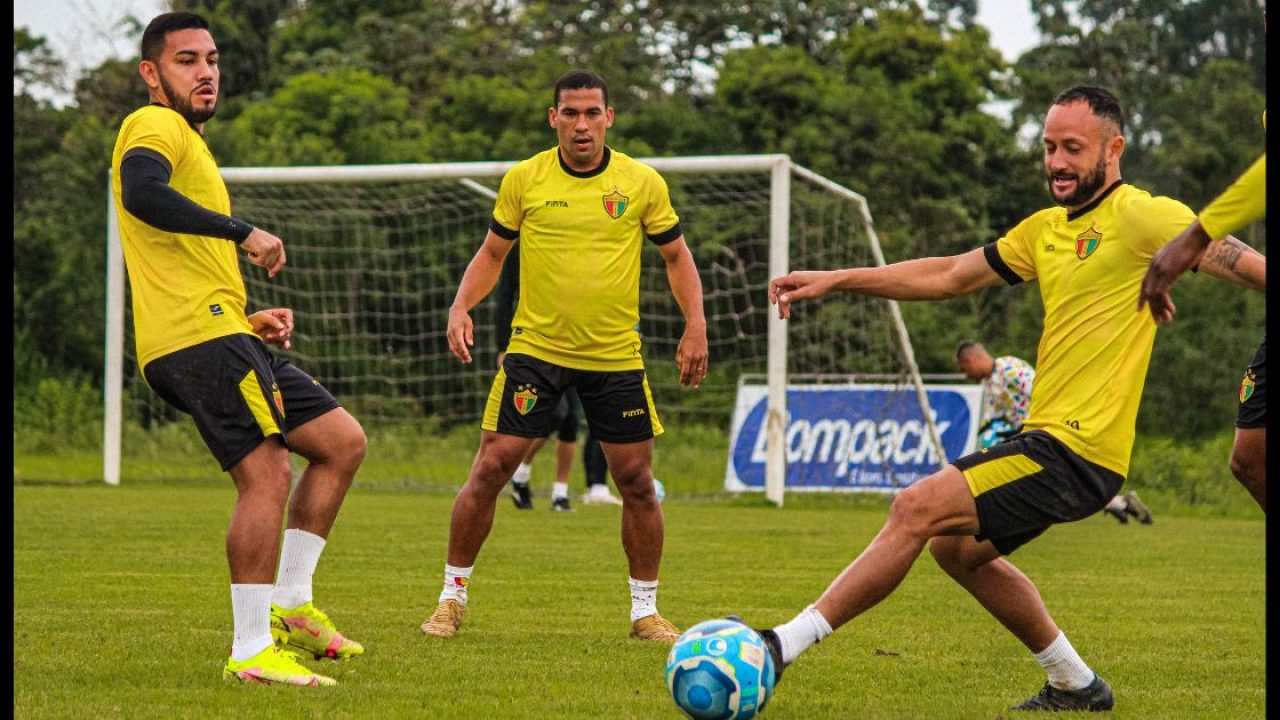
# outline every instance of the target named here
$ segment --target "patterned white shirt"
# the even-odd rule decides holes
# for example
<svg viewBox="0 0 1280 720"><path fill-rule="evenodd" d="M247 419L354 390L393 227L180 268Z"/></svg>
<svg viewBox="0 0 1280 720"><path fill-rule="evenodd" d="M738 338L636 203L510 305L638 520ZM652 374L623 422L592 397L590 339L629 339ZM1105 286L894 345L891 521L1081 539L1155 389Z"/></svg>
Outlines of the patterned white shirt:
<svg viewBox="0 0 1280 720"><path fill-rule="evenodd" d="M1020 429L1029 414L1032 389L1036 371L1030 364L1016 357L1010 356L994 358L994 367L992 373L982 381L984 393L982 416L980 426L984 426L989 422L996 419L1003 419L1015 429Z"/></svg>

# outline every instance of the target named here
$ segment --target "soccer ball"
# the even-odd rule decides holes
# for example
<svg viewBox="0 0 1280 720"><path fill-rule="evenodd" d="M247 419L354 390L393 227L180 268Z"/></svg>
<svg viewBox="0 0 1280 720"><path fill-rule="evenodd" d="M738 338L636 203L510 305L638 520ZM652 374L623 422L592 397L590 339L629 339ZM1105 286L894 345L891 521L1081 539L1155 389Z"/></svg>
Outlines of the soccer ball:
<svg viewBox="0 0 1280 720"><path fill-rule="evenodd" d="M666 494L665 485L655 477L653 481L656 497L659 503L662 503L665 499Z"/></svg>
<svg viewBox="0 0 1280 720"><path fill-rule="evenodd" d="M694 720L748 720L762 711L774 689L774 670L772 658L761 636L749 627L735 620L717 619L698 623L683 633L673 646L668 656L666 668L667 685L678 707Z"/></svg>

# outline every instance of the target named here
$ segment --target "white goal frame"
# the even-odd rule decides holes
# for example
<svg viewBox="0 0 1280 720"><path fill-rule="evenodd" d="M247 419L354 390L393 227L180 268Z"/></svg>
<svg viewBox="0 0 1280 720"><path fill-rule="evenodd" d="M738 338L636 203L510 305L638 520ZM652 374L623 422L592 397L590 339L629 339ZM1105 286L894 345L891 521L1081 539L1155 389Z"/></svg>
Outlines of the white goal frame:
<svg viewBox="0 0 1280 720"><path fill-rule="evenodd" d="M789 272L790 209L792 180L815 184L855 205L865 224L873 256L878 265L886 264L866 200L859 194L793 162L784 154L638 158L660 172L697 173L704 172L771 173L769 276L779 277ZM107 237L103 476L107 485L120 484L122 432L125 300L125 268L115 206L108 175L108 232ZM224 180L269 184L278 183L451 179L502 176L516 161L495 161L428 164L398 164L363 166L325 166L258 168L222 168ZM767 376L768 382L766 497L779 506L783 503L785 484L785 454L787 363L787 324L773 311L768 322ZM947 460L898 303L890 300L888 304L900 347L932 441L943 463Z"/></svg>

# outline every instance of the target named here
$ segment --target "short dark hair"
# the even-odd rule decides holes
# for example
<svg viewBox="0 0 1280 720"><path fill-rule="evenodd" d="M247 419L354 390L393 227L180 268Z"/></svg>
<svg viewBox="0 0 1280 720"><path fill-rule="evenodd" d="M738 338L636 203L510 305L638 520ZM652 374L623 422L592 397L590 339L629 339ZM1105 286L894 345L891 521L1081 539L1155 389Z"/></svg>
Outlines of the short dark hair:
<svg viewBox="0 0 1280 720"><path fill-rule="evenodd" d="M1110 92L1103 88L1094 86L1080 85L1068 89L1060 93L1053 101L1053 105L1064 105L1079 101L1087 103L1094 114L1099 117L1112 122L1117 126L1119 132L1123 135L1125 124L1125 117L1118 99Z"/></svg>
<svg viewBox="0 0 1280 720"><path fill-rule="evenodd" d="M553 107L558 107L561 92L565 90L590 89L601 89L605 106L609 107L609 96L607 84L603 78L595 73L584 70L574 70L562 76L555 84L553 99Z"/></svg>
<svg viewBox="0 0 1280 720"><path fill-rule="evenodd" d="M955 358L958 360L972 348L981 348L983 347L979 342L971 340L965 340L958 344L955 351Z"/></svg>
<svg viewBox="0 0 1280 720"><path fill-rule="evenodd" d="M148 61L157 62L164 47L167 34L180 30L189 29L200 29L209 30L208 22L201 16L191 12L171 12L156 16L147 26L143 33L141 41L141 58Z"/></svg>

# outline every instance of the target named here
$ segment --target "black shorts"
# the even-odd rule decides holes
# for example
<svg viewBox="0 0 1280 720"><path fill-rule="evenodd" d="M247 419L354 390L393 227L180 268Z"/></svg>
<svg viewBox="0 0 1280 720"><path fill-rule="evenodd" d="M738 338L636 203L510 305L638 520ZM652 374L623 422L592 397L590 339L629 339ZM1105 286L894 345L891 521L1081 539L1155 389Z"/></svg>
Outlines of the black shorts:
<svg viewBox="0 0 1280 720"><path fill-rule="evenodd" d="M1036 430L1014 436L994 447L964 456L953 463L963 474L975 498L980 529L976 540L989 540L1004 556L1041 534L1054 524L1076 521L1097 513L1117 494L1125 479L1121 475L1084 459L1047 432Z"/></svg>
<svg viewBox="0 0 1280 720"><path fill-rule="evenodd" d="M204 441L225 471L230 469L272 434L280 434L285 441L289 431L340 406L335 398L318 382L285 359L271 353L259 338L245 334L236 334L211 340L167 354L148 363L142 373L151 388L170 405L192 416Z"/></svg>
<svg viewBox="0 0 1280 720"><path fill-rule="evenodd" d="M547 437L559 421L555 412L562 395L569 389L576 390L591 433L600 441L612 443L633 443L648 440L663 432L643 369L610 372L571 369L543 361L527 355L507 353L491 388L482 423L482 429L523 437Z"/></svg>
<svg viewBox="0 0 1280 720"><path fill-rule="evenodd" d="M1266 340L1265 335L1251 363L1245 371L1239 389L1239 403L1236 424L1237 428L1246 429L1266 427L1266 375L1265 370Z"/></svg>

